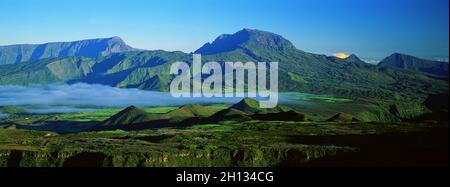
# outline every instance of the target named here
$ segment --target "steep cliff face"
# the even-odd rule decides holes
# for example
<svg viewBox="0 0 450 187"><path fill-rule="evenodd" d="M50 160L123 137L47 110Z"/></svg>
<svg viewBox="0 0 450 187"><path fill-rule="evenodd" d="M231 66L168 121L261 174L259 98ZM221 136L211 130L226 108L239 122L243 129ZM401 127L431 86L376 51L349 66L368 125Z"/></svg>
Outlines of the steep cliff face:
<svg viewBox="0 0 450 187"><path fill-rule="evenodd" d="M416 71L439 76L448 77L449 73L449 63L447 62L443 62L427 60L422 59L408 55L396 53L395 53L391 55L382 60L378 65L380 67L390 67L407 70L414 71Z"/></svg>
<svg viewBox="0 0 450 187"><path fill-rule="evenodd" d="M84 40L69 42L57 42L41 44L23 44L4 46L0 46L0 65L7 64L18 64L48 58L57 58L74 56L79 57L98 58L96 57L106 56L115 53L130 51L134 51L137 50L129 46L119 37L112 37L110 38L104 38Z"/></svg>
<svg viewBox="0 0 450 187"><path fill-rule="evenodd" d="M259 148L231 150L230 149L200 150L193 151L187 150L178 151L158 152L154 151L150 152L127 152L115 153L97 152L75 151L63 151L59 152L37 151L5 150L0 150L0 166L5 167L77 167L81 166L102 167L146 167L177 166L190 167L201 166L205 167L212 166L240 166L263 167L282 165L285 161L289 161L289 164L300 165L312 160L329 156L333 156L339 153L354 151L354 149L346 147L326 146L301 145L296 147L279 149L273 148Z"/></svg>

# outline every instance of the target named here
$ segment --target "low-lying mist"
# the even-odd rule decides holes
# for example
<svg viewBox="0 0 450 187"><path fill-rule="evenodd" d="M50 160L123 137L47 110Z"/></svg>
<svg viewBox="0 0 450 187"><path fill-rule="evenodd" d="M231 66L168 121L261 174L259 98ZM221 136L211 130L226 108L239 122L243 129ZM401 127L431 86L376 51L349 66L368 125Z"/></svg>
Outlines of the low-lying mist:
<svg viewBox="0 0 450 187"><path fill-rule="evenodd" d="M124 89L102 85L98 85L79 83L80 84L67 85L57 84L59 85L37 86L18 86L14 85L0 86L0 106L19 106L31 113L60 113L75 112L95 109L101 107L126 107L130 105L145 106L156 106L179 105L194 103L234 103L239 101L239 98L174 98L168 93L163 92L147 91L136 89ZM0 112L0 116L5 115Z"/></svg>
<svg viewBox="0 0 450 187"><path fill-rule="evenodd" d="M29 113L39 113L43 114L54 113L62 113L77 112L107 107L126 107L131 105L144 106L176 106L186 104L226 103L234 103L238 102L243 98L175 98L166 92L148 91L136 89L124 89L102 85L78 83L73 85L59 84L44 86L22 86L12 85L0 86L0 106L17 106L25 110ZM285 98L280 93L280 102L295 102ZM4 117L7 115L3 112L0 117Z"/></svg>
<svg viewBox="0 0 450 187"><path fill-rule="evenodd" d="M0 110L0 118L5 117L7 117L9 115L2 113Z"/></svg>

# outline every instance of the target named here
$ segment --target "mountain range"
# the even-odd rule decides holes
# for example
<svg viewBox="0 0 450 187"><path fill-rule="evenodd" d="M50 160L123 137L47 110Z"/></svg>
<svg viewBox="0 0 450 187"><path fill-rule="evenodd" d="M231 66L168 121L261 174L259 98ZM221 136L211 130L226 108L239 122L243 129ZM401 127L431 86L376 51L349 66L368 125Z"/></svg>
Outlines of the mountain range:
<svg viewBox="0 0 450 187"><path fill-rule="evenodd" d="M447 62L437 61L425 60L414 57L413 56L396 53L395 53L391 55L382 60L378 65L381 67L392 67L413 71L417 71L430 74L433 75L439 76L448 77L449 73L449 63Z"/></svg>
<svg viewBox="0 0 450 187"><path fill-rule="evenodd" d="M0 46L0 65L7 64L21 64L19 63L34 61L47 58L57 58L73 56L93 58L110 55L110 54L115 53L129 51L134 51L138 50L129 46L119 37L110 37L112 38L93 39L68 42L57 42L41 44L24 44L16 45Z"/></svg>
<svg viewBox="0 0 450 187"><path fill-rule="evenodd" d="M279 62L279 91L291 91L326 94L354 98L408 99L413 100L419 98L423 101L428 95L448 92L448 63L425 60L402 54L394 54L381 61L378 65L369 64L361 60L354 54L345 59L306 52L298 49L288 40L277 34L253 29L244 29L232 34L225 34L199 48L195 53L202 54L202 62L216 61L222 64L227 61ZM192 62L192 54L176 51L172 52L160 50L139 50L131 47L118 37L87 40L71 42L60 42L35 45L13 45L0 47L0 85L11 84L25 85L38 84L65 83L70 84L80 82L95 84L102 84L124 88L136 88L148 90L168 91L170 82L173 77L168 73L172 62L179 61Z"/></svg>

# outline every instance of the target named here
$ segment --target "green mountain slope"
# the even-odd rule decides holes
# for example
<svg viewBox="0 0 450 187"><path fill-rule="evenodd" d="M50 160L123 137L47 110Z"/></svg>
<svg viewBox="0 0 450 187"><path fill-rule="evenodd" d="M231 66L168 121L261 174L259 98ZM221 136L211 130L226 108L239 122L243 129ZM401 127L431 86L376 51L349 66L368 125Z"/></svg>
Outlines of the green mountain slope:
<svg viewBox="0 0 450 187"><path fill-rule="evenodd" d="M71 83L80 82L102 84L116 87L133 88L138 88L148 90L169 91L170 81L173 76L169 74L171 63L178 61L190 62L192 57L188 54L181 52L170 52L158 50L156 51L142 51L119 53L107 56L97 61L97 63L92 67L93 72L87 76L80 79L75 79L68 82Z"/></svg>
<svg viewBox="0 0 450 187"><path fill-rule="evenodd" d="M238 120L238 121L254 119L259 120L265 120L274 121L272 120L281 121L302 121L306 120L305 115L301 114L286 106L278 105L277 107L268 109L266 108L260 108L258 101L250 98L244 98L239 102L226 109L217 112L205 121L214 122L226 120Z"/></svg>
<svg viewBox="0 0 450 187"><path fill-rule="evenodd" d="M323 93L352 98L378 98L383 99L390 98L394 98L396 94L404 95L410 97L415 97L419 95L422 99L428 94L448 91L448 82L431 78L427 76L413 72L389 68L381 68L374 65L365 63L360 60L354 55L346 59L342 59L305 52L297 49L288 41L278 35L258 30L245 29L233 35L224 35L215 40L224 41L230 40L235 41L236 35L243 35L249 37L243 37L231 46L227 46L226 50L220 50L222 47L221 43L215 42L206 45L196 51L207 54L203 58L204 61L255 61L268 62L272 61L279 62L279 88L283 91L297 91L313 93ZM403 91L405 90L416 90L415 92Z"/></svg>
<svg viewBox="0 0 450 187"><path fill-rule="evenodd" d="M381 61L378 65L378 66L383 67L390 67L407 70L413 71L417 71L434 75L448 77L449 75L449 63L447 62L443 62L427 60L422 59L407 55L396 53L395 53L387 57Z"/></svg>
<svg viewBox="0 0 450 187"><path fill-rule="evenodd" d="M104 121L94 126L91 130L100 130L117 129L126 128L130 129L134 128L131 126L141 124L145 122L151 121L159 119L159 116L155 114L148 113L144 110L141 109L134 106L130 106L116 114Z"/></svg>
<svg viewBox="0 0 450 187"><path fill-rule="evenodd" d="M291 110L290 108L283 106L277 106L273 108L260 108L259 106L259 102L253 99L249 98L244 98L239 102L235 104L230 107L232 109L238 110L244 112L248 114L253 114L260 113L258 114L269 113L276 113L283 112Z"/></svg>
<svg viewBox="0 0 450 187"><path fill-rule="evenodd" d="M184 105L175 110L168 112L168 113L161 116L161 119L169 120L171 122L175 122L184 120L190 118L203 118L211 116L215 112L201 105L195 104L187 104L189 105Z"/></svg>
<svg viewBox="0 0 450 187"><path fill-rule="evenodd" d="M339 113L335 115L328 119L327 121L332 122L346 122L359 121L351 115L346 113Z"/></svg>
<svg viewBox="0 0 450 187"><path fill-rule="evenodd" d="M63 83L74 79L78 79L86 76L92 72L92 67L96 62L90 59L82 57L68 57L66 58L45 59L30 63L25 63L14 65L2 65L0 71L0 84L30 85L38 84Z"/></svg>

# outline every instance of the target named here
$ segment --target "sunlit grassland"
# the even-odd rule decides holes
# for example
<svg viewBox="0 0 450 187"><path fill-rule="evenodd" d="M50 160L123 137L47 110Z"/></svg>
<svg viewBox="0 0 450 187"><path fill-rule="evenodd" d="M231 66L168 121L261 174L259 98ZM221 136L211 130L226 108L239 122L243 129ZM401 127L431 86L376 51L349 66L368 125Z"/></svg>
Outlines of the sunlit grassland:
<svg viewBox="0 0 450 187"><path fill-rule="evenodd" d="M233 130L233 126L228 125L214 124L203 124L199 125L194 125L187 128L188 129L200 130L213 131L223 131L223 132L227 131L231 131Z"/></svg>
<svg viewBox="0 0 450 187"><path fill-rule="evenodd" d="M299 100L310 101L321 101L329 103L335 103L350 102L354 100L347 98L340 98L329 96L310 95L308 94L292 94L292 98L293 97Z"/></svg>
<svg viewBox="0 0 450 187"><path fill-rule="evenodd" d="M60 114L56 114L57 119L61 121L84 122L102 121L105 120L124 109L122 108L104 108L102 109L96 109L98 110L80 112ZM148 112L150 113L159 114L164 114L169 112L178 108L178 106L159 106L155 107L144 107L143 109ZM209 109L212 111L217 111L222 110L230 106L227 104L210 104L212 105L208 105L205 107Z"/></svg>
<svg viewBox="0 0 450 187"><path fill-rule="evenodd" d="M57 115L59 120L64 121L83 122L102 121L107 119L122 110L119 108L110 108L106 109L97 109L99 110L81 112L71 113L59 114Z"/></svg>
<svg viewBox="0 0 450 187"><path fill-rule="evenodd" d="M161 114L163 114L169 112L178 108L179 107L169 106L164 106L162 107L148 107L144 108L144 110L150 113Z"/></svg>

